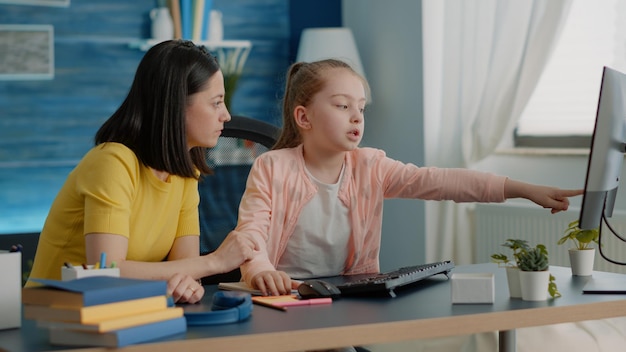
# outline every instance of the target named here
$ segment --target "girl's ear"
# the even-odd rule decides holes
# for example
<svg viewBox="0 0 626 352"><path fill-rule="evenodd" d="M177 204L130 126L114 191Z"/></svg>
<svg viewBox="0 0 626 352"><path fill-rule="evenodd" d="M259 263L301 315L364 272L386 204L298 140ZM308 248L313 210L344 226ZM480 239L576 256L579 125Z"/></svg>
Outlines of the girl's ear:
<svg viewBox="0 0 626 352"><path fill-rule="evenodd" d="M307 130L311 128L311 124L308 118L307 111L306 107L299 105L301 106L297 106L294 110L294 119L296 124L301 128L305 130Z"/></svg>

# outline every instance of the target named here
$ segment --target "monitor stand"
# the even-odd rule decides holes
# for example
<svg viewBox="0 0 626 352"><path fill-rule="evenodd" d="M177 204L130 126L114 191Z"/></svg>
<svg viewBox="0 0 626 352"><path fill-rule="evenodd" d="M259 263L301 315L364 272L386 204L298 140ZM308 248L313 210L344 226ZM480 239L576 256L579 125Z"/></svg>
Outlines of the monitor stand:
<svg viewBox="0 0 626 352"><path fill-rule="evenodd" d="M590 278L583 288L583 294L626 294L626 279L608 279Z"/></svg>

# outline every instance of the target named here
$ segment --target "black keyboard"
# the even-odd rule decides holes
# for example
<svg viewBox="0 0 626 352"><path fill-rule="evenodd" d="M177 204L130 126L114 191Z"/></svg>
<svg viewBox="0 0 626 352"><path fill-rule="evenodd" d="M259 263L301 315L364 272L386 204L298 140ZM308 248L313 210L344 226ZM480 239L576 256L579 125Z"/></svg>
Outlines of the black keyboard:
<svg viewBox="0 0 626 352"><path fill-rule="evenodd" d="M365 295L369 296L380 295L396 296L394 290L417 282L438 274L445 274L447 277L449 273L454 267L454 263L450 261L437 262L412 266L404 267L389 272L363 277L360 274L358 279L342 284L337 284L342 296L357 295Z"/></svg>

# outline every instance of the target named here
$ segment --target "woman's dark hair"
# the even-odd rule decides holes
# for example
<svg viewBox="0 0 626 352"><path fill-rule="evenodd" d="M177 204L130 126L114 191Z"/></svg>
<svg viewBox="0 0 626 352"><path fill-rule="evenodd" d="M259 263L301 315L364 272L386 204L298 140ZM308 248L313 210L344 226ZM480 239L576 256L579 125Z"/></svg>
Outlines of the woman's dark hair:
<svg viewBox="0 0 626 352"><path fill-rule="evenodd" d="M217 60L205 48L183 40L170 40L158 44L149 49L139 64L130 91L121 105L100 128L95 135L95 145L107 142L115 142L123 144L133 151L141 162L147 166L157 170L184 177L198 177L197 172L209 173L210 169L206 162L204 148L196 147L189 150L187 144L187 132L185 126L185 111L190 96L204 89L210 77L220 70Z"/></svg>
<svg viewBox="0 0 626 352"><path fill-rule="evenodd" d="M323 89L326 83L324 73L329 70L334 69L345 69L349 71L360 78L368 94L369 92L369 86L364 78L352 69L350 65L342 61L335 59L326 59L309 63L301 62L297 62L291 65L287 72L286 81L283 99L282 113L283 123L281 133L277 141L271 149L278 149L294 147L302 143L302 138L297 125L293 117L293 112L297 106L308 106L313 98L313 96Z"/></svg>

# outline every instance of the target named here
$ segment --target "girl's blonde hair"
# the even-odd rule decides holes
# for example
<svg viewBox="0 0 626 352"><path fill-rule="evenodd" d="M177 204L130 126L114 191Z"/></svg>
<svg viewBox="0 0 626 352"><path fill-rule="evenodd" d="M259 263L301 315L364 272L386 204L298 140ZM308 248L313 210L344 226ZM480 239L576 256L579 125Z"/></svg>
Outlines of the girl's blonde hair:
<svg viewBox="0 0 626 352"><path fill-rule="evenodd" d="M369 87L365 79L355 71L346 63L342 61L334 59L326 59L309 63L303 62L299 62L292 64L287 72L282 111L283 123L281 134L272 149L278 149L294 147L302 143L302 137L293 117L293 112L297 106L308 106L313 96L323 89L326 83L323 73L331 69L340 68L347 69L362 80L367 96L369 96Z"/></svg>

